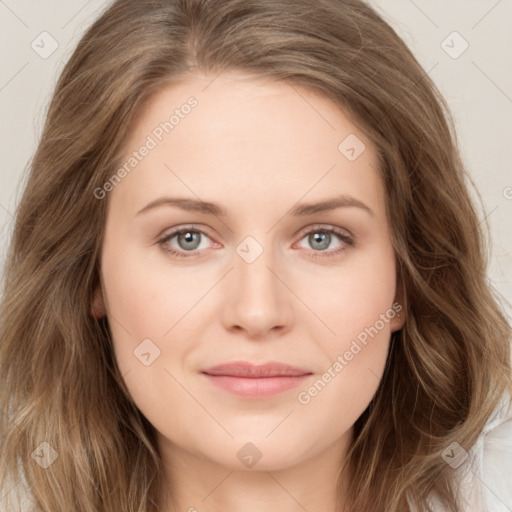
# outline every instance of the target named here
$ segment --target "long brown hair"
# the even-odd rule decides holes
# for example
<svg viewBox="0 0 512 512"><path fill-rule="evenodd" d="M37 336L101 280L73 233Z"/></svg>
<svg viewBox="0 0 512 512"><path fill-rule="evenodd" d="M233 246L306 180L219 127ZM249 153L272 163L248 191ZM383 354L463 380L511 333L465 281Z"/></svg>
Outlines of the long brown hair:
<svg viewBox="0 0 512 512"><path fill-rule="evenodd" d="M441 454L454 441L467 450L472 447L511 381L510 354L511 331L487 278L486 237L468 191L469 179L461 162L449 109L433 83L395 31L362 0L117 0L103 13L82 38L59 78L18 209L6 265L0 322L1 432L0 487L4 491L23 477L38 511L153 512L164 477L154 429L129 397L113 355L108 322L90 315L93 292L99 281L99 258L108 199L98 200L94 192L115 174L124 140L142 105L162 86L185 78L192 66L213 77L226 70L279 80L316 91L336 102L373 142L380 158L380 170L387 194L387 206L407 319L403 328L392 335L390 354L382 382L372 402L355 424L355 438L347 460L352 482L348 496L352 511L382 511L431 510L426 496L437 495L449 510L457 511L453 471Z"/></svg>

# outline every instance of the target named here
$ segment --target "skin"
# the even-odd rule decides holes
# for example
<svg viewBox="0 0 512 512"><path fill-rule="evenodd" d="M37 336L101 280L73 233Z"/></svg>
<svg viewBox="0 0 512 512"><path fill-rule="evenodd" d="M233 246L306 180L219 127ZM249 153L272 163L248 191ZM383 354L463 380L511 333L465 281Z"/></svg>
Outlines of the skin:
<svg viewBox="0 0 512 512"><path fill-rule="evenodd" d="M215 77L191 74L185 81L161 89L142 111L126 143L126 159L143 144L149 134L192 95L199 103L110 193L101 260L101 283L92 311L97 317L106 312L111 327L116 358L129 391L140 410L156 428L173 504L162 494L160 510L284 512L335 511L337 475L351 439L353 424L367 407L379 385L388 352L391 333L402 326L404 318L393 317L307 405L299 402L298 393L309 388L351 345L352 341L398 301L395 260L385 208L385 193L372 144L338 107L319 94L281 82L271 82L231 72ZM199 371L208 367L236 360L258 363L278 361L314 372L302 385L266 398L243 398L212 385ZM164 205L137 215L148 203L163 196L178 196L216 203L227 211L226 218ZM316 203L342 194L352 196L371 208L373 215L358 207L343 207L306 216L292 216L288 211L299 203ZM179 258L164 251L165 245L187 254L187 241L176 236L162 245L157 242L174 229L192 224L207 235L197 235L196 256ZM337 147L350 134L355 134L367 147L355 161L349 161ZM338 227L354 239L353 247L333 233L326 249L307 236L332 227ZM133 352L148 337L161 353L148 367ZM236 453L250 441L263 456L251 468L243 464ZM236 252L240 245L254 255L254 247L241 244L248 235L254 238L264 251L250 264Z"/></svg>

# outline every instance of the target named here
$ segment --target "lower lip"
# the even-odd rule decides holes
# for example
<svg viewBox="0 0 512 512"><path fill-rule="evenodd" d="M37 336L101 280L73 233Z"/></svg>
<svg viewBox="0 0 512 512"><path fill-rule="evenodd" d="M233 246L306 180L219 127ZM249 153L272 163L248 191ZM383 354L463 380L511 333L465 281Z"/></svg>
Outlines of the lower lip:
<svg viewBox="0 0 512 512"><path fill-rule="evenodd" d="M308 377L313 374L309 374L298 376L280 376L260 378L248 378L220 375L215 375L204 374L210 381L214 385L240 396L259 398L267 397L275 395L279 393L295 387L302 383Z"/></svg>

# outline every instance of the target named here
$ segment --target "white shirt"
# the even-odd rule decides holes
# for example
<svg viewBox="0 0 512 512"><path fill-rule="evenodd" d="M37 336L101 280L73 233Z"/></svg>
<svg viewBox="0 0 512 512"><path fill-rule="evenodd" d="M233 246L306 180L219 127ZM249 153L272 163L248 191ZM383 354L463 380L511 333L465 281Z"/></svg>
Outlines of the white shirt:
<svg viewBox="0 0 512 512"><path fill-rule="evenodd" d="M458 496L462 512L512 512L512 396L506 394L487 422L485 428L475 444L468 452L464 452L461 447L448 448L443 453L446 461L454 460L453 467L458 477L459 487ZM435 512L447 512L446 508L434 498L430 501ZM451 460L449 455L455 455Z"/></svg>
<svg viewBox="0 0 512 512"><path fill-rule="evenodd" d="M511 395L505 395L488 422L480 438L472 449L474 461L472 473L468 473L465 483L475 490L475 503L479 504L477 509L471 500L466 506L468 512L512 512L512 399Z"/></svg>

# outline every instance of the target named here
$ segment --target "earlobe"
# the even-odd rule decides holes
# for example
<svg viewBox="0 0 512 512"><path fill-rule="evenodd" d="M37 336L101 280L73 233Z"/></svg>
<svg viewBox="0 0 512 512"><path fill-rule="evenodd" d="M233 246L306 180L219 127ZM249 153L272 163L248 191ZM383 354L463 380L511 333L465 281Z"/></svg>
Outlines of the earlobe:
<svg viewBox="0 0 512 512"><path fill-rule="evenodd" d="M391 332L397 331L403 328L407 316L407 312L404 306L405 291L402 285L401 280L398 280L397 289L392 307L395 314L390 323L391 325Z"/></svg>
<svg viewBox="0 0 512 512"><path fill-rule="evenodd" d="M99 283L94 292L91 309L91 313L95 318L99 319L103 317L106 313L101 285Z"/></svg>
<svg viewBox="0 0 512 512"><path fill-rule="evenodd" d="M393 308L396 313L394 317L391 321L391 333L399 330L404 326L405 322L405 317L406 317L404 308L401 303L396 302L393 304Z"/></svg>

